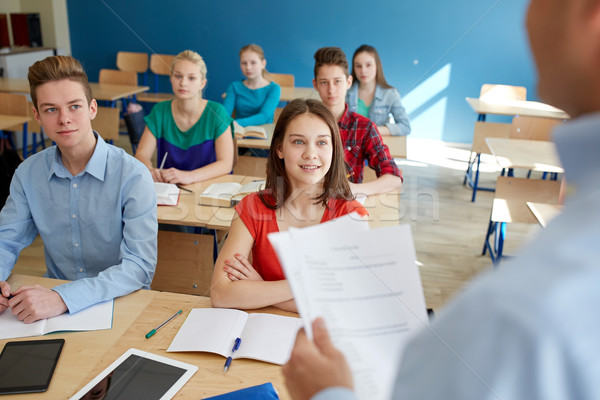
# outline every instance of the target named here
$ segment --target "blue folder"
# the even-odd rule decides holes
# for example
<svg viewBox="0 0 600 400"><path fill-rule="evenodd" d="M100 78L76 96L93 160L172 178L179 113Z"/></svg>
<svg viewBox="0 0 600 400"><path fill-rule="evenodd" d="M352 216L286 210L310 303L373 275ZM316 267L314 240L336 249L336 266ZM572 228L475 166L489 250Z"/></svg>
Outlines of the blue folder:
<svg viewBox="0 0 600 400"><path fill-rule="evenodd" d="M239 399L248 400L260 400L279 399L276 390L270 382L264 384L246 388L204 399L205 400L235 400Z"/></svg>

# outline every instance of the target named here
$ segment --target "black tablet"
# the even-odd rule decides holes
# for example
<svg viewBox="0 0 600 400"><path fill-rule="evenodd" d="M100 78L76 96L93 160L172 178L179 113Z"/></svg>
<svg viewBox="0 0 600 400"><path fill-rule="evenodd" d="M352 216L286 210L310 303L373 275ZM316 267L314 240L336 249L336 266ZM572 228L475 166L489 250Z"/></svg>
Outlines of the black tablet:
<svg viewBox="0 0 600 400"><path fill-rule="evenodd" d="M0 394L9 394L43 392L47 390L64 343L64 339L53 339L51 340L44 340L9 342L6 343L0 355Z"/></svg>

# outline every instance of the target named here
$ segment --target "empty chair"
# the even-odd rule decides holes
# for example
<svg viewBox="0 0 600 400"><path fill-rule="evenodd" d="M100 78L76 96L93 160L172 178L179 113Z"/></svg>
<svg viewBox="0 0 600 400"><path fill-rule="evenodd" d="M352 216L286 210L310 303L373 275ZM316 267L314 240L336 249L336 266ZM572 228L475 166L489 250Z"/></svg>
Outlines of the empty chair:
<svg viewBox="0 0 600 400"><path fill-rule="evenodd" d="M171 92L165 93L158 92L159 82L159 76L170 76L171 66L175 55L156 54L152 54L150 58L150 70L154 76L153 92L146 92L137 96L139 101L156 103L159 102L172 99L175 95Z"/></svg>
<svg viewBox="0 0 600 400"><path fill-rule="evenodd" d="M506 234L506 223L537 224L537 220L527 205L527 202L559 204L560 181L519 178L500 176L497 180L495 197L493 201L491 215L482 252L482 256L489 250L490 256L496 267L503 255L503 247ZM493 233L495 237L494 244L489 243Z"/></svg>
<svg viewBox="0 0 600 400"><path fill-rule="evenodd" d="M101 69L99 75L99 84L111 84L128 85L137 86L137 73L133 71L125 71L109 69ZM123 98L123 105L122 109L126 111L126 105L127 103L125 98ZM113 108L117 102L113 101L110 104ZM130 97L135 98L135 95Z"/></svg>
<svg viewBox="0 0 600 400"><path fill-rule="evenodd" d="M147 75L149 58L147 53L133 52L127 52L121 51L117 53L117 59L116 64L118 69L124 71L132 71L136 73L143 73L143 78L144 86L148 85L147 84Z"/></svg>
<svg viewBox="0 0 600 400"><path fill-rule="evenodd" d="M267 79L276 83L281 86L294 87L294 79L295 81L294 75L290 74L273 73L269 72L266 78Z"/></svg>
<svg viewBox="0 0 600 400"><path fill-rule="evenodd" d="M99 132L103 139L107 140L112 144L114 140L118 139L120 118L119 111L117 108L109 107L98 107L98 111L94 120L92 120L92 127L95 131Z"/></svg>
<svg viewBox="0 0 600 400"><path fill-rule="evenodd" d="M488 137L508 137L510 130L510 124L502 123L484 123L485 119L485 115L480 115L478 120L475 124L472 145L471 153L463 182L463 186L468 182L472 189L472 197L471 201L475 202L477 190L493 191L493 188L479 187L479 171L481 158L481 154L491 154L484 140ZM483 84L480 91L479 99L490 102L494 101L511 100L526 100L526 88L519 86L500 85L492 84Z"/></svg>
<svg viewBox="0 0 600 400"><path fill-rule="evenodd" d="M509 100L518 100L522 101L526 100L526 96L527 92L525 87L520 86L516 86L493 84L483 84L481 88L480 93L479 99L487 102Z"/></svg>

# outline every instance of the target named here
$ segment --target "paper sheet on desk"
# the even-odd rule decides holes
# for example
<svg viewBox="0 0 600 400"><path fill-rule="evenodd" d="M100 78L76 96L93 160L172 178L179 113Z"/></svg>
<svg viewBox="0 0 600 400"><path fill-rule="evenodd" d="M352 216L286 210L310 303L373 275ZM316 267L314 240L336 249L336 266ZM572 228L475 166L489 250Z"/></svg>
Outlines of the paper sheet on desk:
<svg viewBox="0 0 600 400"><path fill-rule="evenodd" d="M85 331L111 329L112 327L113 309L114 301L110 300L92 306L73 314L65 314L27 324L21 321L14 315L10 309L5 310L0 316L0 339L6 339L35 336L39 336L54 332L65 331Z"/></svg>
<svg viewBox="0 0 600 400"><path fill-rule="evenodd" d="M427 323L426 308L409 225L401 225L370 230L359 221L337 220L326 224L269 235L291 286L301 316L307 325L319 315L325 319L333 341L345 355L352 369L358 397L364 399L387 399L390 395L400 353L409 336Z"/></svg>

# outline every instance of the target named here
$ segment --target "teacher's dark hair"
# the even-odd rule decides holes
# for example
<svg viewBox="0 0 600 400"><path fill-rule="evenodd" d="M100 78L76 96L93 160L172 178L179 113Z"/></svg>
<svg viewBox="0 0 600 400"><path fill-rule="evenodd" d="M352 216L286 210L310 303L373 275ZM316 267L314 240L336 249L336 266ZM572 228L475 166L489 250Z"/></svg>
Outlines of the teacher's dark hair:
<svg viewBox="0 0 600 400"><path fill-rule="evenodd" d="M330 198L353 200L354 197L349 186L343 148L337 123L329 110L320 101L308 99L295 99L284 108L277 121L273 134L267 165L267 177L264 191L259 192L259 197L265 206L271 209L281 208L291 194L291 185L285 169L285 160L279 158L277 152L282 146L287 129L292 120L302 115L311 114L321 119L329 128L332 140L332 158L331 165L323 180L323 191L318 197L314 198L315 203L320 203L327 207L327 203Z"/></svg>

